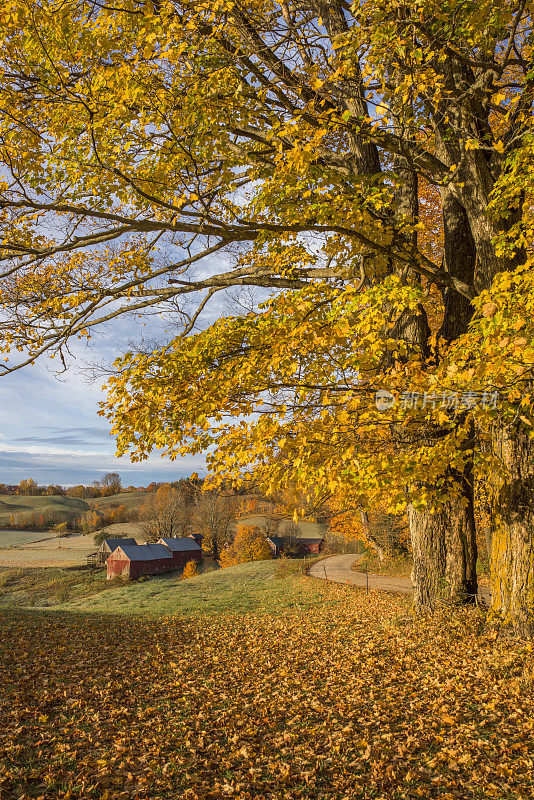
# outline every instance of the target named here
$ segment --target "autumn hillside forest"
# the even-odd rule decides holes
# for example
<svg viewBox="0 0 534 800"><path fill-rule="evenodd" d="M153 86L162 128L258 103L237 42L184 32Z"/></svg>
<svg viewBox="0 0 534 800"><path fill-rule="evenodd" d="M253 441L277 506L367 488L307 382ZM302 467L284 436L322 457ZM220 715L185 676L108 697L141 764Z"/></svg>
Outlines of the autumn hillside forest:
<svg viewBox="0 0 534 800"><path fill-rule="evenodd" d="M4 385L42 367L67 375L79 353L110 345L121 325L134 332L129 345L91 368L103 387L98 412L114 437L117 454L139 464L150 458L205 459L206 471L183 484L150 485L142 511L125 492L124 511L108 501L120 485L76 488L24 486L30 510L54 493L69 526L83 536L101 526L140 522L148 542L188 534L191 513L210 530L210 571L110 586L62 575L69 590L57 608L24 607L20 592L42 583L42 573L10 574L19 609L3 607L0 664L4 746L0 798L158 798L375 798L531 798L533 786L534 489L534 0L195 0L1 0L0 11L0 377ZM383 572L410 563L411 583L403 596L332 585L308 574L295 543L299 525L320 524L345 542L361 541ZM269 544L253 519L253 497L285 519L294 551L278 552L280 536ZM194 489L170 535L168 509ZM13 505L17 479L2 485L2 511ZM234 531L237 509L250 520Z"/></svg>

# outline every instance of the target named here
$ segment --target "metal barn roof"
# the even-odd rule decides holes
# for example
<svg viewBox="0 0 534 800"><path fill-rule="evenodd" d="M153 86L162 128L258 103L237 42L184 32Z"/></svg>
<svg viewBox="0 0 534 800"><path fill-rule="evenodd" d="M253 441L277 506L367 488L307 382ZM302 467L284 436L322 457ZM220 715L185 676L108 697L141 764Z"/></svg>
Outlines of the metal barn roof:
<svg viewBox="0 0 534 800"><path fill-rule="evenodd" d="M146 561L164 559L171 559L172 555L164 544L154 543L156 544L134 545L119 545L130 561Z"/></svg>
<svg viewBox="0 0 534 800"><path fill-rule="evenodd" d="M158 544L161 543L174 552L195 551L201 550L201 546L190 537L176 538L163 538L163 537L158 540Z"/></svg>
<svg viewBox="0 0 534 800"><path fill-rule="evenodd" d="M102 545L106 544L112 552L116 547L124 545L136 546L138 544L134 538L111 538L103 540Z"/></svg>

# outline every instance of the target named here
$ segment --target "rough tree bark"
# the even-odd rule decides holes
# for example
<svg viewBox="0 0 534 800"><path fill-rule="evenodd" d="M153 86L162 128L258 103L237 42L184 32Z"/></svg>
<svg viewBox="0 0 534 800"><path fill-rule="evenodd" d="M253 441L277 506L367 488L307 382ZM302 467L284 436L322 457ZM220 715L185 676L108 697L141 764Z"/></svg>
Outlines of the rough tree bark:
<svg viewBox="0 0 534 800"><path fill-rule="evenodd" d="M448 525L448 510L434 514L430 514L427 509L418 510L414 509L413 505L409 505L407 510L412 546L414 564L412 574L412 580L414 587L414 601L416 608L433 610L445 594L445 584L444 580L446 564L445 535L445 530Z"/></svg>
<svg viewBox="0 0 534 800"><path fill-rule="evenodd" d="M504 480L495 495L492 506L491 554L490 565L492 600L491 611L493 619L512 628L519 636L534 637L534 442L521 422L506 426L496 424L493 436L493 446L504 467ZM524 253L518 252L509 260L495 255L493 240L498 231L483 212L475 219L470 212L470 225L477 248L477 268L475 278L475 286L478 291L488 288L498 271L516 269L524 261ZM511 217L505 223L511 225L518 211L512 211Z"/></svg>
<svg viewBox="0 0 534 800"><path fill-rule="evenodd" d="M492 616L494 620L513 628L519 636L534 637L534 441L517 425L498 434L496 445L506 470L506 478L494 500L491 562Z"/></svg>
<svg viewBox="0 0 534 800"><path fill-rule="evenodd" d="M472 456L466 459L463 469L448 470L446 476L451 489L450 497L435 514L426 509L407 508L414 563L412 576L416 608L434 608L440 602L447 601L457 604L475 602L478 589L476 572L477 552L474 506L473 465ZM442 193L444 228L444 264L447 272L468 284L473 280L476 258L476 251L467 215L463 207L448 190L444 189ZM472 307L468 300L453 290L447 288L444 292L444 318L437 338L447 345L467 330L472 314ZM472 427L462 447L472 454L474 442L474 432Z"/></svg>
<svg viewBox="0 0 534 800"><path fill-rule="evenodd" d="M416 509L410 504L408 511L414 565L412 575L414 587L414 600L416 607L433 609L440 603L466 604L475 602L478 590L476 566L477 558L476 529L474 512L472 464L469 460L462 471L448 469L447 477L451 485L451 496L433 514L427 509Z"/></svg>

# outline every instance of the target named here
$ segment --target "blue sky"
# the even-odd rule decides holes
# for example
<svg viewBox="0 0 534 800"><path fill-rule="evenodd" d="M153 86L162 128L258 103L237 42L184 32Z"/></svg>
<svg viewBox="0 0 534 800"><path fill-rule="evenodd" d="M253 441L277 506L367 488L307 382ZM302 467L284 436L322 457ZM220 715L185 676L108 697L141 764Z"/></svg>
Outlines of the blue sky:
<svg viewBox="0 0 534 800"><path fill-rule="evenodd" d="M124 485L146 485L152 481L169 481L196 472L203 473L204 460L199 456L172 461L154 454L145 462L133 463L127 458L117 459L114 455L115 447L109 424L98 415L98 403L104 396L99 381L91 381L90 375L80 367L101 360L110 361L124 349L133 338L140 337L140 324L124 318L98 333L89 350L74 349L74 358L67 372L56 378L51 363L44 360L33 366L0 378L0 483L17 484L24 478L31 477L41 484L57 483L62 485L90 483L109 471L119 472ZM157 337L158 325L153 322L152 333Z"/></svg>
<svg viewBox="0 0 534 800"><path fill-rule="evenodd" d="M76 342L70 345L72 356L68 370L58 377L54 370L55 363L45 359L36 364L0 378L0 483L17 484L24 478L33 478L40 484L56 483L61 485L86 484L98 479L107 471L119 472L124 485L146 485L153 481L171 481L195 472L205 475L205 459L200 455L170 461L154 453L145 462L133 463L127 458L118 459L114 457L115 446L108 422L98 415L98 402L105 398L100 381L91 380L91 374L86 368L93 363L109 363L143 339L163 343L172 335L175 322L171 317L149 316L141 320L123 316L95 330L88 348ZM247 310L269 295L267 290L242 288L237 294L225 292L214 296L202 314L198 326L205 327L222 315L240 313ZM219 272L231 266L223 255L205 260L190 273L198 277Z"/></svg>

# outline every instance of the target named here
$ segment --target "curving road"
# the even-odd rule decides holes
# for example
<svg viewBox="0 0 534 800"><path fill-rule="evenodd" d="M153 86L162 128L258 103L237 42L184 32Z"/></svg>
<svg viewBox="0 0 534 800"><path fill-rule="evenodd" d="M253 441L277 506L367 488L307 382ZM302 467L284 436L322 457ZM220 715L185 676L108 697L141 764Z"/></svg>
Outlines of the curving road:
<svg viewBox="0 0 534 800"><path fill-rule="evenodd" d="M369 589L393 592L408 595L413 594L413 587L410 579L399 577L394 577L371 574L367 575L363 572L353 571L352 566L356 563L363 560L363 556L354 554L346 554L329 557L313 564L308 573L313 577L334 582L352 585L362 588L366 588L368 579ZM489 604L491 600L490 591L484 587L479 587L479 595Z"/></svg>

